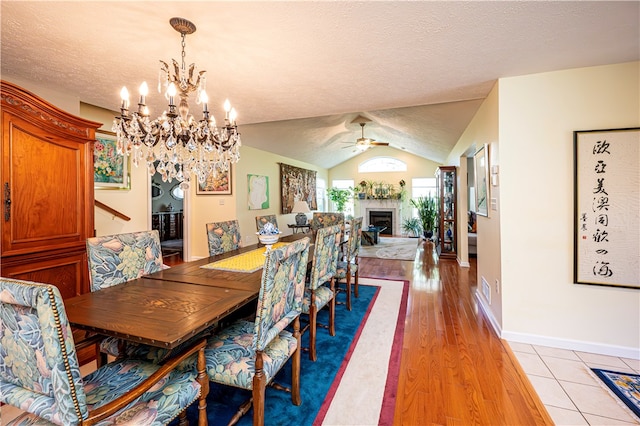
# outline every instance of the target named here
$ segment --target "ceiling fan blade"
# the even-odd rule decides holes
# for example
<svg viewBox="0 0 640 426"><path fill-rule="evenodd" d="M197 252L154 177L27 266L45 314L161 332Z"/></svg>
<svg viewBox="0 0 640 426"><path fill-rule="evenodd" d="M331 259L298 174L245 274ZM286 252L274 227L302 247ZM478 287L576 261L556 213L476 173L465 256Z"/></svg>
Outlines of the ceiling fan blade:
<svg viewBox="0 0 640 426"><path fill-rule="evenodd" d="M389 144L388 142L384 142L372 141L371 140L370 145L377 146L389 146Z"/></svg>

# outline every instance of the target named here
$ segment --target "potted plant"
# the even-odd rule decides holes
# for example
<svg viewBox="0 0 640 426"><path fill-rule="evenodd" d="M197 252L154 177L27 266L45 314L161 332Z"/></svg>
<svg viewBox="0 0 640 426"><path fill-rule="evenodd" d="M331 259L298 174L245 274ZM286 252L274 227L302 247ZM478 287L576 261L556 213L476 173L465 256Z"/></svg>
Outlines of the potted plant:
<svg viewBox="0 0 640 426"><path fill-rule="evenodd" d="M416 199L411 199L411 203L418 211L418 215L420 219L425 238L429 239L432 237L435 226L438 213L438 207L437 198L429 195L425 197L419 197Z"/></svg>
<svg viewBox="0 0 640 426"><path fill-rule="evenodd" d="M416 217L406 218L403 222L402 227L403 231L407 233L409 237L419 237L422 232L422 227L420 219Z"/></svg>
<svg viewBox="0 0 640 426"><path fill-rule="evenodd" d="M344 212L345 207L347 202L351 196L352 192L348 189L344 189L332 187L327 190L327 194L330 201L333 202L338 212Z"/></svg>

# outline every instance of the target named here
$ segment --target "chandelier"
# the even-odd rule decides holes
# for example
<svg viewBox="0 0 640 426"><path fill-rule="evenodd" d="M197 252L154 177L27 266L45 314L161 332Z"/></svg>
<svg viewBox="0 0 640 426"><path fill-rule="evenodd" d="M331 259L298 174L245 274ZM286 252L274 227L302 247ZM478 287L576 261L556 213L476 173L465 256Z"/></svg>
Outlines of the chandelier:
<svg viewBox="0 0 640 426"><path fill-rule="evenodd" d="M182 36L182 48L181 65L174 59L172 72L168 64L161 60L158 85L158 91L164 94L170 108L157 118L151 119L148 108L145 103L148 89L146 82L141 83L140 96L137 111L129 112L129 94L125 86L121 92L121 115L115 118L112 129L115 133L118 153L131 156L133 164L137 166L142 162L146 162L150 175L160 173L164 181L178 180L183 190L188 189L191 175L196 174L199 183L203 184L212 173L214 177L219 173L228 171L230 163L236 163L239 159L241 142L236 123L236 110L232 109L227 99L224 104L225 115L224 124L218 127L214 118L208 110L208 98L206 92L206 71L201 71L194 76L195 64L191 64L187 70L185 59L185 43L186 35L195 32L196 28L192 22L182 18L172 18L169 23ZM188 98L190 93L196 91L196 104L202 104L202 118L198 122L189 111ZM175 104L176 95L180 97L179 106ZM157 167L153 165L157 161Z"/></svg>

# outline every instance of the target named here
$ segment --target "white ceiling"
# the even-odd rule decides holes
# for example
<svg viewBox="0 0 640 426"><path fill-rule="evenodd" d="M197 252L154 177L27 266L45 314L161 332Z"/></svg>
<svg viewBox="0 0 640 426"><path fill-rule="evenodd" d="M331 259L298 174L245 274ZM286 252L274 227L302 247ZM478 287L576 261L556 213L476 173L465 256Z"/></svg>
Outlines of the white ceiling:
<svg viewBox="0 0 640 426"><path fill-rule="evenodd" d="M219 118L223 100L228 97L237 110L243 144L328 168L332 167L358 154L342 143L360 138L360 125L350 123L359 113L373 120L365 127L365 135L441 164L498 78L571 68L640 60L640 1L607 2L569 1L413 1L192 2L188 1L38 2L1 0L2 37L2 76L16 76L78 97L81 101L117 111L120 88L125 84L134 95L143 79L152 87L148 99L153 114L166 109L164 98L156 92L159 60L180 59L180 35L167 23L172 16L184 17L195 23L198 31L186 37L186 61L207 72L209 102Z"/></svg>

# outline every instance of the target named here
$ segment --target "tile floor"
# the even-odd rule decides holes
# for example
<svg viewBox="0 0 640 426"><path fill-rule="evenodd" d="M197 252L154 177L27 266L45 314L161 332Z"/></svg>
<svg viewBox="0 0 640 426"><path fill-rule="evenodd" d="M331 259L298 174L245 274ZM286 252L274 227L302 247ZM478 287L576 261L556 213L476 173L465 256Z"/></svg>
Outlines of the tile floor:
<svg viewBox="0 0 640 426"><path fill-rule="evenodd" d="M640 374L640 360L636 360L520 343L508 342L522 367L556 425L640 425L640 420L616 398L609 393L608 388L591 372L590 368L602 368L620 372Z"/></svg>

